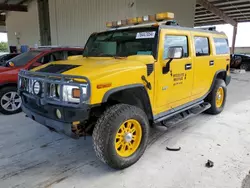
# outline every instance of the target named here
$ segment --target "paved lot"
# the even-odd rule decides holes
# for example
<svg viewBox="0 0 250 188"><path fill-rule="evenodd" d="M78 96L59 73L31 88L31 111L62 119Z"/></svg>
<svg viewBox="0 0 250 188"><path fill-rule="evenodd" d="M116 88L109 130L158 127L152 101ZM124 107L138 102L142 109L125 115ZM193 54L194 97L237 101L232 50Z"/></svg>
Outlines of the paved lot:
<svg viewBox="0 0 250 188"><path fill-rule="evenodd" d="M0 115L0 188L13 187L37 187L90 188L94 187L99 188L116 188L120 187L137 188L159 188L163 187L170 188L189 188L194 187L201 188L240 188L244 183L244 188L249 188L250 179L247 175L250 169L250 73L246 74L233 75L233 80L229 88L228 102L225 111L221 114L217 116L211 116L203 114L188 120L174 128L167 130L163 128L153 129L152 138L149 147L140 161L132 167L122 171L115 171L103 164L96 158L92 145L91 138L76 140L71 139L53 132L25 117L23 113L12 116L6 116ZM177 152L166 151L165 146L173 146L177 147L181 146L181 151ZM206 168L205 163L209 159L214 162L214 168Z"/></svg>

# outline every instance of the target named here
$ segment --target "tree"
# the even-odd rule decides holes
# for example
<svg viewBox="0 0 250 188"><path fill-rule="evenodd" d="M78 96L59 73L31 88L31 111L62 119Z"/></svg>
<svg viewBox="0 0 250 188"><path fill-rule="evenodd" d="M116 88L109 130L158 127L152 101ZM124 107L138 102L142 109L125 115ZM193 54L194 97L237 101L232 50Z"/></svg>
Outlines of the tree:
<svg viewBox="0 0 250 188"><path fill-rule="evenodd" d="M8 44L5 42L0 42L0 52L8 52Z"/></svg>

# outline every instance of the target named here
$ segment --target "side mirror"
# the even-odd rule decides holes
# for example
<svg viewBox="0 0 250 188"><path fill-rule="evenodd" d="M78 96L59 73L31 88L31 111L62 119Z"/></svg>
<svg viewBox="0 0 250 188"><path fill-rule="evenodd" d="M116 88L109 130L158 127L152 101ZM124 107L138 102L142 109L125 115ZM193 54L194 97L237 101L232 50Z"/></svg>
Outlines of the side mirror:
<svg viewBox="0 0 250 188"><path fill-rule="evenodd" d="M163 68L163 74L167 74L170 70L170 63L175 59L181 59L183 56L183 47L175 46L171 47L169 47L168 52L166 59L170 59L168 61Z"/></svg>
<svg viewBox="0 0 250 188"><path fill-rule="evenodd" d="M168 52L168 57L166 58L171 59L181 59L183 56L183 50L184 52L183 47L175 46L172 47L169 47Z"/></svg>

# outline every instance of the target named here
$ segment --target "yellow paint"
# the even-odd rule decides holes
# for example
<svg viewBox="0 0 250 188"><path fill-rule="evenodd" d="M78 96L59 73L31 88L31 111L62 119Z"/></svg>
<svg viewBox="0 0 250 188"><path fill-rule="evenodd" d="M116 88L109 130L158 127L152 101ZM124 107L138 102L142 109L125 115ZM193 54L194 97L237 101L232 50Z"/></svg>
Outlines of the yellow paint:
<svg viewBox="0 0 250 188"><path fill-rule="evenodd" d="M157 95L155 95L155 107L156 113L160 113L176 107L186 103L190 101L191 94L193 81L193 69L189 70L185 70L185 64L193 64L192 48L190 45L188 50L189 52L189 56L181 59L177 59L173 60L170 64L170 70L167 74L163 74L162 69L170 59L164 59L164 47L165 37L169 35L186 36L189 38L188 43L191 43L190 35L189 31L174 30L168 29L170 30L162 30L160 36L158 62L156 66L156 91Z"/></svg>
<svg viewBox="0 0 250 188"><path fill-rule="evenodd" d="M215 46L213 40L213 38L227 38L225 34L215 34L200 32L192 32L192 36L194 37L198 36L204 37L208 37L208 38L210 42L210 56L207 56L195 57L195 50L194 53L194 61L193 59L194 65L194 74L195 72L193 83L192 98L190 99L194 100L203 96L208 92L212 84L215 75L217 71L224 70L226 70L227 65L229 66L230 60L229 62L230 56L229 54L223 55L216 55L216 51ZM209 63L210 61L214 61L214 65L210 67ZM195 49L194 42L193 43L193 49Z"/></svg>
<svg viewBox="0 0 250 188"><path fill-rule="evenodd" d="M68 75L85 76L89 78L91 85L91 94L89 104L101 104L105 93L111 90L122 86L126 86L134 84L142 84L146 87L146 83L141 78L143 74L146 78L148 82L150 82L152 89L145 88L148 94L153 113L154 116L198 99L207 94L211 86L216 72L220 70L226 70L227 65L229 65L229 54L223 55L216 55L215 50L215 46L213 42L213 38L226 38L226 34L214 34L210 32L203 32L181 29L181 27L173 27L166 29L161 29L159 35L159 39L157 59L155 59L150 55L136 55L125 58L99 57L83 57L72 60L54 62L49 64L44 65L38 68L34 69L34 71L45 67L51 64L63 64L78 65L80 66L62 73ZM189 56L181 59L174 59L170 65L170 72L163 74L163 67L165 67L168 60L163 58L164 52L164 43L166 35L171 35L186 36L188 39L188 48ZM195 51L194 38L196 36L208 37L210 42L210 56L196 57ZM147 77L147 68L146 64L151 64L154 63L154 71ZM192 69L188 70L185 70L185 64L191 64ZM214 60L214 66L209 66L209 61ZM108 83L108 87L102 87L100 90L100 85Z"/></svg>
<svg viewBox="0 0 250 188"><path fill-rule="evenodd" d="M77 60L78 58L78 60L83 58L83 56L81 55L76 55L74 56L68 56L67 60Z"/></svg>
<svg viewBox="0 0 250 188"><path fill-rule="evenodd" d="M115 136L115 141L114 139L115 147L116 151L119 156L124 157L129 157L135 153L139 147L142 137L142 129L140 124L137 120L131 119L130 119L121 124Z"/></svg>

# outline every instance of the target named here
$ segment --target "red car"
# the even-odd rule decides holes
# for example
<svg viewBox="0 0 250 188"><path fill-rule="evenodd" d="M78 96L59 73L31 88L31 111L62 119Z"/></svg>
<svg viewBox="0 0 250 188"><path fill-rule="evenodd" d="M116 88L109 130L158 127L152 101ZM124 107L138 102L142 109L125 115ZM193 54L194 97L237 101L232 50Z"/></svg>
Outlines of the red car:
<svg viewBox="0 0 250 188"><path fill-rule="evenodd" d="M81 55L83 52L83 48L76 48L54 47L44 47L35 49L25 53L19 55L7 61L5 65L0 66L0 112L4 114L13 114L17 113L21 111L21 99L17 92L17 88L18 72L22 69L28 70L52 61L65 60L70 56Z"/></svg>

